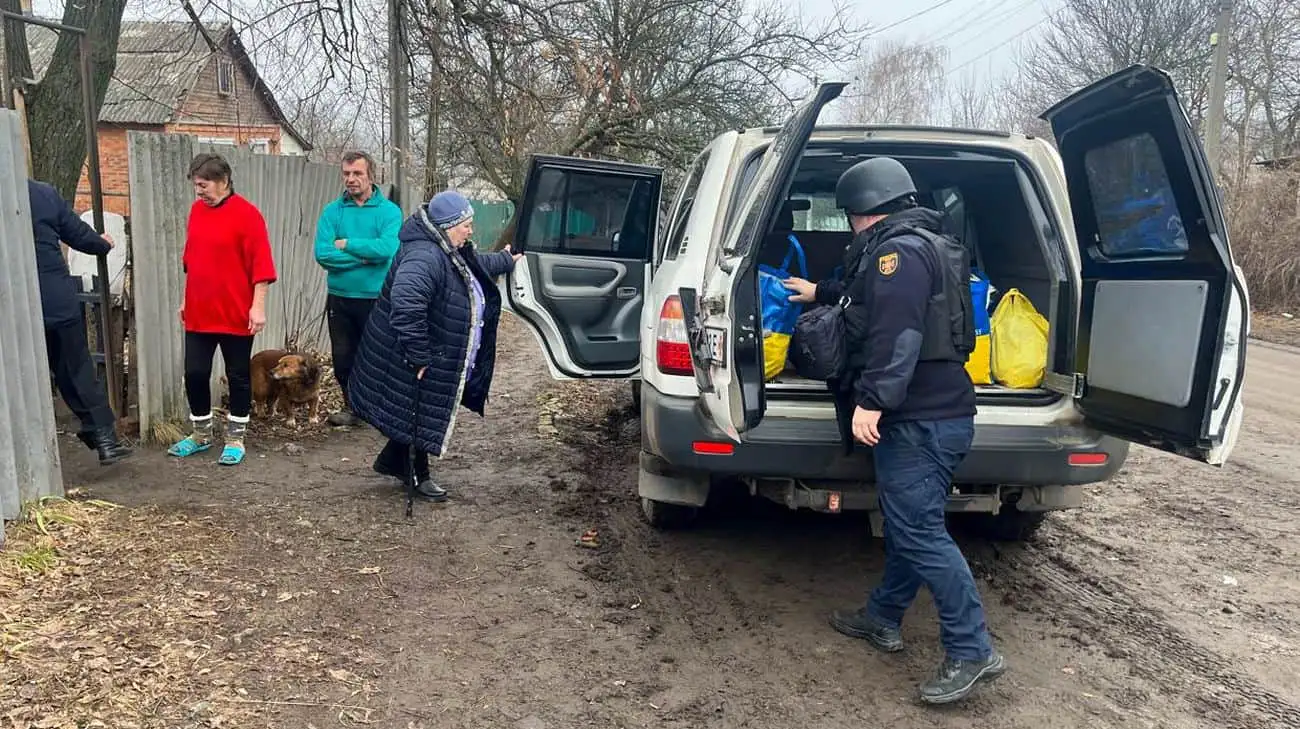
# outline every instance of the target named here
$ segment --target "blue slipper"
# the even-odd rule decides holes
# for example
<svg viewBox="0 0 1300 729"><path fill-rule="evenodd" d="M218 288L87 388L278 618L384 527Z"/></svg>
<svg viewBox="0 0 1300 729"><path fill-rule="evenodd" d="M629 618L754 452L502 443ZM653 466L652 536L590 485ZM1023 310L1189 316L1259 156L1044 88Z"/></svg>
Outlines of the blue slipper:
<svg viewBox="0 0 1300 729"><path fill-rule="evenodd" d="M167 451L169 455L180 457L187 457L207 450L211 448L211 443L202 443L196 440L192 436L188 436L171 446Z"/></svg>
<svg viewBox="0 0 1300 729"><path fill-rule="evenodd" d="M223 449L218 462L221 465L231 466L240 464L244 458L245 454L245 449L243 445L239 444L227 444Z"/></svg>

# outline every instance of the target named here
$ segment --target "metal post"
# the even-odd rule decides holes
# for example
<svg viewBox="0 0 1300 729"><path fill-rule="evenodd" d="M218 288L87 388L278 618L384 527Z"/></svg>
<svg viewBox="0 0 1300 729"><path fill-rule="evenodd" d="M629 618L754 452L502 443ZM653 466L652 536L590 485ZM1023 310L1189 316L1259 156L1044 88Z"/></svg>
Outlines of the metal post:
<svg viewBox="0 0 1300 729"><path fill-rule="evenodd" d="M393 155L391 161L391 180L397 203L404 211L408 211L407 201L402 199L405 189L406 157L409 153L409 97L407 66L408 60L402 30L402 0L388 0L389 68L390 90L390 121Z"/></svg>
<svg viewBox="0 0 1300 729"><path fill-rule="evenodd" d="M104 206L97 132L97 120L92 87L93 65L91 58L91 40L84 33L79 42L81 79L87 156L87 171L94 228L101 234L105 233ZM112 318L111 284L106 254L97 257L97 270L100 283L100 317L103 334L101 343L105 358L106 384L111 408L120 418L126 414L121 411L116 355L114 349ZM115 241L115 245L125 243Z"/></svg>
<svg viewBox="0 0 1300 729"><path fill-rule="evenodd" d="M1216 25L1216 30L1210 41L1214 50L1210 94L1205 128L1204 143L1207 159L1217 184L1221 166L1221 144L1225 110L1226 83L1230 48L1229 36L1233 6L1232 0L1221 0Z"/></svg>

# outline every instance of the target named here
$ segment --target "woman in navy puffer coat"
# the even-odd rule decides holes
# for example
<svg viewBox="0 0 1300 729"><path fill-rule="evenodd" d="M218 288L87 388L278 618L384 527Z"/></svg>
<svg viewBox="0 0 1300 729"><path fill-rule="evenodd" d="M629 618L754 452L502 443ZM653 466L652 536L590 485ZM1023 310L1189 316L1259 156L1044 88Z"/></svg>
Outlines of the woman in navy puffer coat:
<svg viewBox="0 0 1300 729"><path fill-rule="evenodd" d="M415 446L415 474L418 494L438 502L447 499L447 492L430 477L428 455L442 457L452 434L458 403L482 416L493 376L501 299L493 280L513 269L518 256L507 250L480 256L471 244L473 208L461 194L447 190L437 195L406 222L398 235L401 244L366 327L349 385L349 396L355 413L390 439L372 467L378 473L409 480L410 447Z"/></svg>

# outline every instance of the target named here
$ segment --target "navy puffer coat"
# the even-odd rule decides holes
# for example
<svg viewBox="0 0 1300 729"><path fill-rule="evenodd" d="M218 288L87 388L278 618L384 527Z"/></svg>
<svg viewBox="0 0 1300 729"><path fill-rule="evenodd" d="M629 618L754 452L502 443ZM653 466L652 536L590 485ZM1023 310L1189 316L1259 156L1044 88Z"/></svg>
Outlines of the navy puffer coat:
<svg viewBox="0 0 1300 729"><path fill-rule="evenodd" d="M458 402L482 416L493 376L498 325L501 313L501 297L494 280L512 269L515 261L508 250L479 256L470 243L456 251L420 208L400 229L400 246L369 319L349 383L349 402L354 413L398 443L409 444L414 440L416 447L434 456L443 456L453 430ZM468 383L465 379L473 315L470 275L478 279L485 295L482 338ZM415 377L420 367L428 368L422 381ZM419 413L414 412L419 386Z"/></svg>

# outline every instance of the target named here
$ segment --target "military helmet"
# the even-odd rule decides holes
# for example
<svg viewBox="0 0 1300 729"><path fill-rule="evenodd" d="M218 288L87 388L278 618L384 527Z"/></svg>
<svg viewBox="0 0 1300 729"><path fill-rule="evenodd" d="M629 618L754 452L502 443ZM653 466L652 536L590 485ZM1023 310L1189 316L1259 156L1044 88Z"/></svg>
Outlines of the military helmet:
<svg viewBox="0 0 1300 729"><path fill-rule="evenodd" d="M849 213L862 215L869 214L886 204L917 192L910 174L900 162L888 157L877 157L856 163L842 174L837 183L835 193L837 206Z"/></svg>

